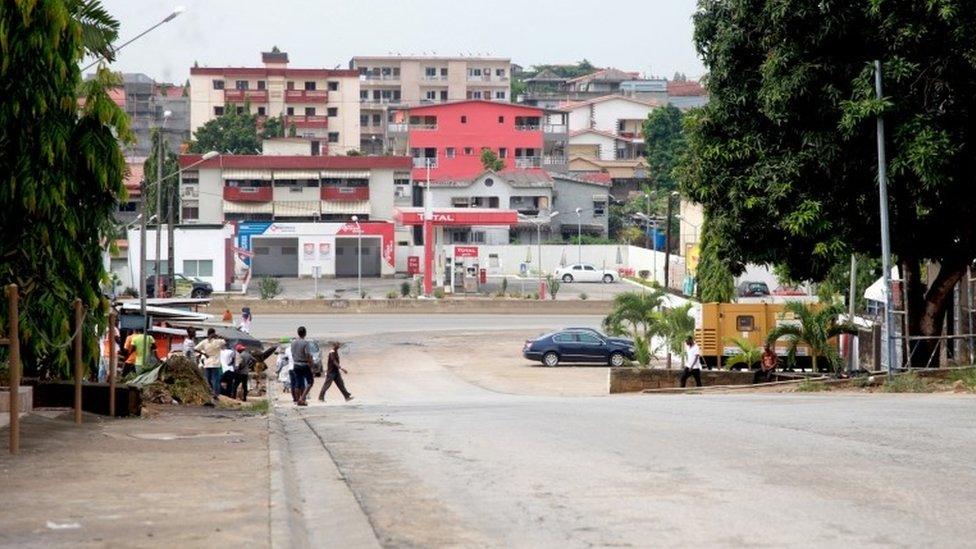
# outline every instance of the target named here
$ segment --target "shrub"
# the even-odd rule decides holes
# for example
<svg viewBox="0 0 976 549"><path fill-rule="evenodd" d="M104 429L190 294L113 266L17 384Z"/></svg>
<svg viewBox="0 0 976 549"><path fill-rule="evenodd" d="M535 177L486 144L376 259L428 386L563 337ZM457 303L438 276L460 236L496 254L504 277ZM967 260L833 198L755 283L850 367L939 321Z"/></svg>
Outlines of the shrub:
<svg viewBox="0 0 976 549"><path fill-rule="evenodd" d="M805 379L799 383L796 388L796 392L820 392L828 390L827 386L824 382L820 381L813 381Z"/></svg>
<svg viewBox="0 0 976 549"><path fill-rule="evenodd" d="M413 288L414 292L413 292L415 296L419 296L422 295L422 282L420 278L415 278Z"/></svg>
<svg viewBox="0 0 976 549"><path fill-rule="evenodd" d="M399 297L401 297L400 296L396 290L391 290L387 292L386 297L388 299L395 299Z"/></svg>
<svg viewBox="0 0 976 549"><path fill-rule="evenodd" d="M968 368L959 370L953 372L949 378L950 382L961 382L964 387L971 392L976 391L976 368Z"/></svg>
<svg viewBox="0 0 976 549"><path fill-rule="evenodd" d="M400 284L400 295L403 297L409 297L411 292L411 286L409 282L405 281Z"/></svg>
<svg viewBox="0 0 976 549"><path fill-rule="evenodd" d="M557 295L560 288L560 283L558 279L551 275L547 275L547 286L548 292L552 300L555 300Z"/></svg>
<svg viewBox="0 0 976 549"><path fill-rule="evenodd" d="M264 300L273 299L282 293L280 283L276 278L264 277L259 280L259 290L260 298Z"/></svg>
<svg viewBox="0 0 976 549"><path fill-rule="evenodd" d="M932 390L927 383L914 372L909 372L904 374L898 375L889 381L885 381L883 387L883 391L887 393L926 393Z"/></svg>
<svg viewBox="0 0 976 549"><path fill-rule="evenodd" d="M360 299L367 299L369 294L367 290L363 289L360 293Z"/></svg>
<svg viewBox="0 0 976 549"><path fill-rule="evenodd" d="M442 299L445 297L445 293L443 289L439 287L434 289L433 294L436 299Z"/></svg>
<svg viewBox="0 0 976 549"><path fill-rule="evenodd" d="M579 295L579 299L584 301L588 299L588 295L585 292L581 292Z"/></svg>
<svg viewBox="0 0 976 549"><path fill-rule="evenodd" d="M503 295L507 293L508 286L508 282L507 277L506 277L502 280L500 293Z"/></svg>
<svg viewBox="0 0 976 549"><path fill-rule="evenodd" d="M648 270L643 269L638 271L638 276L642 279L646 280L650 275L650 271Z"/></svg>

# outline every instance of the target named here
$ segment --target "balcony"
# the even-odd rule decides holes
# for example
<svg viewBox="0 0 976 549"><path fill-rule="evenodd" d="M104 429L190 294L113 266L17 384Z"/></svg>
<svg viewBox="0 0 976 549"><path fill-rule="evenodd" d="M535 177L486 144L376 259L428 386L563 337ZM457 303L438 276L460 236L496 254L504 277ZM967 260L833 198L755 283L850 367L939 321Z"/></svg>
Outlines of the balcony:
<svg viewBox="0 0 976 549"><path fill-rule="evenodd" d="M520 124L515 127L517 131L538 131L542 129L541 124Z"/></svg>
<svg viewBox="0 0 976 549"><path fill-rule="evenodd" d="M565 156L550 155L542 157L542 165L547 166L560 165L564 165L567 163L567 159Z"/></svg>
<svg viewBox="0 0 976 549"><path fill-rule="evenodd" d="M228 187L223 188L223 196L224 200L239 202L270 202L273 198L273 189L271 186L251 187Z"/></svg>
<svg viewBox="0 0 976 549"><path fill-rule="evenodd" d="M472 82L491 81L491 74L484 74L479 76L477 75L467 75L467 82Z"/></svg>
<svg viewBox="0 0 976 549"><path fill-rule="evenodd" d="M364 76L365 80L370 81L396 81L400 80L400 74L380 74L366 73Z"/></svg>
<svg viewBox="0 0 976 549"><path fill-rule="evenodd" d="M544 124L543 129L544 133L551 134L563 134L567 133L568 129L567 124Z"/></svg>
<svg viewBox="0 0 976 549"><path fill-rule="evenodd" d="M520 157L515 157L515 167L524 169L529 168L537 168L541 167L541 157L535 156L524 156Z"/></svg>
<svg viewBox="0 0 976 549"><path fill-rule="evenodd" d="M321 188L321 200L334 201L365 201L370 199L369 186L355 187L347 187L325 186Z"/></svg>
<svg viewBox="0 0 976 549"><path fill-rule="evenodd" d="M433 157L413 157L413 168L426 168L428 160L430 163L430 168L437 168L437 158Z"/></svg>
<svg viewBox="0 0 976 549"><path fill-rule="evenodd" d="M409 130L409 125L405 123L388 123L388 133L405 133Z"/></svg>
<svg viewBox="0 0 976 549"><path fill-rule="evenodd" d="M224 100L227 102L244 102L246 101L254 103L268 103L268 90L250 90L226 89L224 92Z"/></svg>
<svg viewBox="0 0 976 549"><path fill-rule="evenodd" d="M324 115L291 115L285 117L285 125L289 126L293 124L297 127L302 128L328 128L328 117Z"/></svg>
<svg viewBox="0 0 976 549"><path fill-rule="evenodd" d="M387 98L374 98L370 97L368 98L361 98L361 103L368 105L396 105L400 104L401 99Z"/></svg>
<svg viewBox="0 0 976 549"><path fill-rule="evenodd" d="M448 75L423 75L422 80L427 82L440 81L448 81Z"/></svg>
<svg viewBox="0 0 976 549"><path fill-rule="evenodd" d="M291 103L327 103L329 94L328 90L285 90L285 101Z"/></svg>

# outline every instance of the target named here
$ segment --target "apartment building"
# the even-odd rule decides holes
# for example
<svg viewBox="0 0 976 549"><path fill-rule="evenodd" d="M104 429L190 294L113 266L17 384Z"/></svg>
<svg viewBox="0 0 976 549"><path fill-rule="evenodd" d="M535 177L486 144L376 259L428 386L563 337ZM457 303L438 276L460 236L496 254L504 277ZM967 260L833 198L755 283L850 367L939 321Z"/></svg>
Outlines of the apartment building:
<svg viewBox="0 0 976 549"><path fill-rule="evenodd" d="M346 69L290 68L288 54L275 49L269 52L262 52L262 67L191 67L190 124L192 132L227 109L246 110L260 117L283 116L287 128L294 126L296 136L310 138L320 154L342 155L360 148L360 82L358 72Z"/></svg>
<svg viewBox="0 0 976 549"><path fill-rule="evenodd" d="M554 71L547 69L524 80L525 88L521 99L522 103L547 108L557 107L563 103L571 101L586 101L608 95L624 95L637 99L655 101L666 101L668 93L668 80L661 78L646 78L635 72L608 68L598 70L583 76L571 78L561 76Z"/></svg>
<svg viewBox="0 0 976 549"><path fill-rule="evenodd" d="M413 160L413 178L417 181L426 179L429 164L431 179L438 181L469 178L483 171L481 155L483 149L491 149L503 162L506 169L526 169L539 168L557 172L566 171L566 155L568 114L562 111L551 111L515 104L473 99L439 104L393 109L388 131L389 149L396 154L410 155Z"/></svg>
<svg viewBox="0 0 976 549"><path fill-rule="evenodd" d="M362 151L380 155L384 148L390 106L409 106L458 101L468 99L507 102L512 100L510 93L511 63L509 58L479 57L397 56L357 56L350 61L349 68L357 72L361 77L359 94L361 103L360 120Z"/></svg>

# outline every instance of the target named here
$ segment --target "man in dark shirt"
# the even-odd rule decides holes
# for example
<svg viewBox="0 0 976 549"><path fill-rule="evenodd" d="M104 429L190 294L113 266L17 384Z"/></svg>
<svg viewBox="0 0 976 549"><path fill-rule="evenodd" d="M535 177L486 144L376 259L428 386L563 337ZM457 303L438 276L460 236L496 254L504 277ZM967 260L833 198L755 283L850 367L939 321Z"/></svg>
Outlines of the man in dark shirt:
<svg viewBox="0 0 976 549"><path fill-rule="evenodd" d="M300 326L297 331L298 338L291 343L292 360L294 365L293 370L295 374L295 383L292 389L298 406L307 406L307 397L311 389L314 382L314 377L311 369L312 359L309 343L305 340L306 330L304 326Z"/></svg>
<svg viewBox="0 0 976 549"><path fill-rule="evenodd" d="M256 367L259 362L264 362L277 348L273 346L265 350L260 350L256 354L249 349L240 344L237 345L238 357L238 361L236 365L233 382L232 396L236 396L238 388L242 386L243 390L243 394L242 401L246 402L249 388L249 380L251 371Z"/></svg>
<svg viewBox="0 0 976 549"><path fill-rule="evenodd" d="M353 396L347 391L341 374L349 372L340 366L340 361L338 353L341 344L337 342L332 344L332 348L328 356L328 364L325 382L319 394L319 400L324 402L326 392L334 382L344 397L346 401L352 400Z"/></svg>

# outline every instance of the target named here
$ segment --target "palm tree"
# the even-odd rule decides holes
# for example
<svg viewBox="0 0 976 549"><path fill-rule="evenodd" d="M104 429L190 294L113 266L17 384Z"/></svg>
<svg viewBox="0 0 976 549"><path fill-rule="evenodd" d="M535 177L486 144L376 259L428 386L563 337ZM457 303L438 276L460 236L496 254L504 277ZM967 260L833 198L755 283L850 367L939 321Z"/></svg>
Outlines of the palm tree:
<svg viewBox="0 0 976 549"><path fill-rule="evenodd" d="M763 350L759 345L753 343L746 338L735 336L725 340L732 343L737 347L737 352L726 361L726 367L731 370L737 365L744 365L748 370L761 361Z"/></svg>
<svg viewBox="0 0 976 549"><path fill-rule="evenodd" d="M114 53L113 42L118 38L119 23L101 4L99 0L68 0L67 6L81 33L81 42L85 54L105 59L110 61L114 59Z"/></svg>
<svg viewBox="0 0 976 549"><path fill-rule="evenodd" d="M662 328L661 333L665 339L665 346L670 353L682 356L682 364L685 360L687 352L685 341L694 335L695 319L688 314L693 304L687 303L683 306L661 310L658 314Z"/></svg>
<svg viewBox="0 0 976 549"><path fill-rule="evenodd" d="M612 312L603 320L603 327L608 334L617 336L627 335L633 338L635 345L635 357L640 365L644 367L648 366L654 354L650 346L651 339L662 332L660 318L656 311L661 305L664 295L664 291L658 288L654 288L649 291L639 292L629 292L617 295L614 299Z"/></svg>
<svg viewBox="0 0 976 549"><path fill-rule="evenodd" d="M772 347L777 340L785 338L788 342L788 356L790 361L794 361L798 343L806 343L811 349L812 367L814 372L818 372L818 360L820 356L826 358L831 370L837 373L842 360L836 348L829 341L842 333L857 333L856 327L848 323L839 323L837 319L844 312L840 306L830 305L817 308L798 302L788 302L785 307L786 311L795 314L798 324L781 324L769 331L766 342Z"/></svg>

